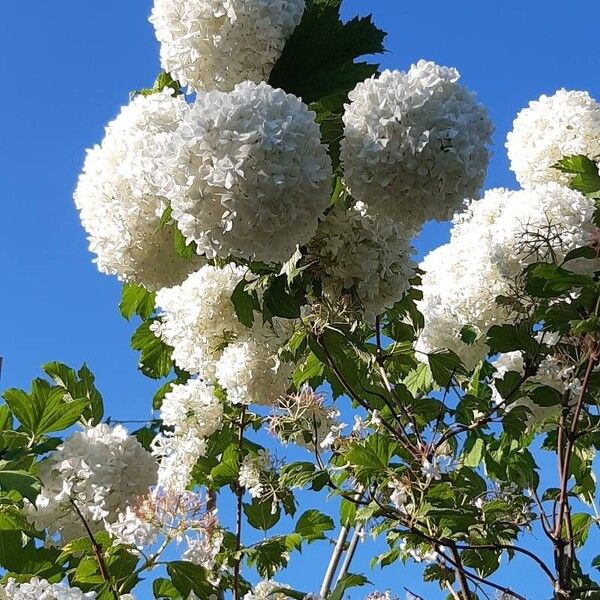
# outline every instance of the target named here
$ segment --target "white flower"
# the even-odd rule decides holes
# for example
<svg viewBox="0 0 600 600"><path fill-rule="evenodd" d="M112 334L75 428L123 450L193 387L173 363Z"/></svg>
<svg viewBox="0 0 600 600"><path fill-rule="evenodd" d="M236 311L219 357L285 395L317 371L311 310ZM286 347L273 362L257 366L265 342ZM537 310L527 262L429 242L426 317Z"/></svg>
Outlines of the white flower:
<svg viewBox="0 0 600 600"><path fill-rule="evenodd" d="M344 116L345 138L342 142L341 157L345 170L345 180L353 196L369 205L374 211L386 213L405 226L407 233L415 233L427 220L446 220L461 206L464 198L477 196L484 181L490 154L488 147L493 129L486 110L467 89L458 83L460 76L456 70L425 61L420 61L407 72L385 71L378 79L372 78L358 84L349 96L351 101Z"/></svg>
<svg viewBox="0 0 600 600"><path fill-rule="evenodd" d="M13 579L9 579L5 587L6 598L13 600L95 600L98 595L94 592L89 592L85 593L80 589L59 584L52 584L45 580L34 577L29 582L19 583Z"/></svg>
<svg viewBox="0 0 600 600"><path fill-rule="evenodd" d="M331 162L323 145L315 116L299 99L265 83L257 84L247 81L236 86L232 93L216 92L200 93L194 105L173 137L170 156L165 168L171 175L164 193L171 201L174 217L185 236L198 244L198 253L205 253L210 258L216 255L226 258L231 255L270 262L286 262L298 246L305 244L315 233L319 217L329 204L330 192Z"/></svg>
<svg viewBox="0 0 600 600"><path fill-rule="evenodd" d="M155 543L160 532L154 524L141 520L134 510L128 505L124 513L119 513L117 520L111 524L107 524L106 529L116 543L131 546L138 550L142 550L147 547L151 546Z"/></svg>
<svg viewBox="0 0 600 600"><path fill-rule="evenodd" d="M424 476L429 480L441 480L441 471L435 460L432 462L426 459L424 459L422 464L421 471Z"/></svg>
<svg viewBox="0 0 600 600"><path fill-rule="evenodd" d="M287 390L293 367L280 361L277 355L279 350L291 334L290 327L282 320L275 319L273 324L255 322L254 326L225 348L216 366L216 376L219 383L227 392L229 400L235 404L249 404L274 405Z"/></svg>
<svg viewBox="0 0 600 600"><path fill-rule="evenodd" d="M158 477L159 488L176 491L183 491L188 484L192 470L199 458L205 454L207 446L207 438L221 428L223 423L223 405L215 396L214 388L199 379L191 379L185 384L173 386L170 392L166 394L161 407L161 418L164 424L171 428L171 432L160 434L153 442L153 452L161 458Z"/></svg>
<svg viewBox="0 0 600 600"><path fill-rule="evenodd" d="M390 500L395 508L399 511L404 512L405 510L405 506L408 501L409 497L409 491L406 485L398 481L392 481L388 483L388 488L391 489Z"/></svg>
<svg viewBox="0 0 600 600"><path fill-rule="evenodd" d="M271 465L271 460L270 456L266 450L261 450L254 454L249 454L245 456L240 467L238 481L241 487L245 488L248 493L254 498L260 498L264 490L264 486L261 480L262 473L270 469Z"/></svg>
<svg viewBox="0 0 600 600"><path fill-rule="evenodd" d="M221 269L206 265L188 277L181 285L160 290L157 294L156 301L161 310L161 323L155 332L164 342L173 347L173 358L177 366L193 374L209 379L214 376L216 362L228 340L237 337L245 328L238 320L231 297L236 286L244 277L245 269L231 264Z"/></svg>
<svg viewBox="0 0 600 600"><path fill-rule="evenodd" d="M325 294L335 301L344 293L355 292L369 320L373 320L400 300L410 286L408 280L414 276L414 264L411 258L413 249L403 228L385 215L372 215L361 201L347 210L343 202L338 202L320 224L315 237L310 243L308 259L316 260L321 277Z"/></svg>
<svg viewBox="0 0 600 600"><path fill-rule="evenodd" d="M189 109L183 98L171 96L172 90L145 97L137 96L106 129L106 134L102 144L88 151L83 170L74 197L84 227L88 234L90 251L97 255L95 262L102 273L117 275L122 281L140 283L153 290L181 282L187 274L196 268L200 260L187 261L176 255L173 224L159 228L160 219L167 205L160 192L165 174L160 165L171 134L177 127Z"/></svg>
<svg viewBox="0 0 600 600"><path fill-rule="evenodd" d="M215 532L211 535L204 535L200 538L187 538L187 547L182 555L182 559L201 566L209 572L214 568L216 556L220 550L224 537L221 532Z"/></svg>
<svg viewBox="0 0 600 600"><path fill-rule="evenodd" d="M261 581L256 585L252 591L245 594L243 600L287 600L287 595L282 593L274 593L274 591L280 588L285 588L289 587L273 581Z"/></svg>
<svg viewBox="0 0 600 600"><path fill-rule="evenodd" d="M552 181L566 184L569 178L554 167L564 156L575 155L584 155L596 161L600 158L600 104L586 92L561 89L551 96L542 95L538 100L530 102L529 106L520 112L514 122L513 129L508 135L506 146L512 169L522 187L530 187Z"/></svg>
<svg viewBox="0 0 600 600"><path fill-rule="evenodd" d="M489 190L481 200L472 202L463 214L455 218L449 243L431 252L419 266L425 273L422 279L423 299L417 304L425 319L425 325L417 345L418 352L429 352L442 348L448 348L456 352L468 368L473 367L489 352L484 340L491 325L509 322L513 317L508 308L496 303L496 297L513 295L519 274L528 264L553 259L560 262L569 251L592 242L595 229L592 221L594 201L554 182L533 189L514 192L503 189ZM568 263L568 268L578 270L596 269L597 262L582 259ZM460 339L460 332L466 326L471 326L479 336L473 344L467 344Z"/></svg>
<svg viewBox="0 0 600 600"><path fill-rule="evenodd" d="M27 507L28 517L38 530L47 529L50 535L59 534L62 543L85 535L85 529L77 510L81 513L92 531L98 531L107 523L114 523L132 498L147 492L148 488L156 483L157 465L151 454L121 426L112 427L103 424L74 433L47 458L39 464L39 475L42 485L41 492L34 504Z"/></svg>
<svg viewBox="0 0 600 600"><path fill-rule="evenodd" d="M161 65L183 84L198 90L218 89L228 91L236 84L246 80L260 81L268 79L271 70L281 54L286 41L300 21L304 10L305 0L155 0L150 22L154 25L157 38L161 45Z"/></svg>

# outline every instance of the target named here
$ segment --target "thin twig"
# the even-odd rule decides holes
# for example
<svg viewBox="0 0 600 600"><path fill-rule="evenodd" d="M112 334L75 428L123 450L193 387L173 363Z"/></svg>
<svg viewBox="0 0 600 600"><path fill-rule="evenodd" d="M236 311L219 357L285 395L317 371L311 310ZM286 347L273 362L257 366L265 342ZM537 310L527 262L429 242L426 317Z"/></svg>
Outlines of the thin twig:
<svg viewBox="0 0 600 600"><path fill-rule="evenodd" d="M242 527L243 489L238 480L236 487L237 506L236 507L236 554L234 566L234 575L233 588L234 600L240 600L240 577L241 557L240 553L241 547ZM241 460L243 446L245 425L246 406L244 405L242 408L239 425L238 442L238 459Z"/></svg>

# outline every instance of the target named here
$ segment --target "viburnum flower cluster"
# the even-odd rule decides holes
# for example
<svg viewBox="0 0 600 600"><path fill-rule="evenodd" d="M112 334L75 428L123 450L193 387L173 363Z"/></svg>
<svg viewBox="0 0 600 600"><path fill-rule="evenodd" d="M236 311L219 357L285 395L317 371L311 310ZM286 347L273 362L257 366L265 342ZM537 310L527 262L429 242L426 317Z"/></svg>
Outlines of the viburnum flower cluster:
<svg viewBox="0 0 600 600"><path fill-rule="evenodd" d="M382 214L373 214L364 203L358 202L347 209L343 201L338 201L322 222L309 246L308 260L314 260L323 285L325 296L335 303L342 297L355 295L362 312L370 322L398 302L410 286L409 279L413 277L415 265L411 258L413 251L409 237L401 224Z"/></svg>
<svg viewBox="0 0 600 600"><path fill-rule="evenodd" d="M297 97L263 83L257 84L247 81L237 85L231 93L212 91L200 94L173 137L171 158L167 163L173 186L166 192L171 200L174 216L186 238L196 241L199 253L226 258L231 255L268 262L286 262L297 246L306 243L316 231L319 217L329 204L331 163L321 139L314 113Z"/></svg>
<svg viewBox="0 0 600 600"><path fill-rule="evenodd" d="M350 94L344 117L345 126L341 152L346 184L355 198L367 204L374 212L388 215L404 226L408 233L415 233L427 220L448 220L467 198L477 197L485 177L490 155L489 148L493 127L486 110L466 88L458 83L460 76L456 69L439 66L432 62L421 60L406 72L387 71L358 85Z"/></svg>
<svg viewBox="0 0 600 600"><path fill-rule="evenodd" d="M245 80L266 81L272 68L281 54L286 41L301 20L305 5L304 0L258 0L250 2L246 0L155 0L150 20L154 27L160 46L161 63L165 71L169 72L183 84L195 90L205 90L216 89L229 92L237 84Z"/></svg>
<svg viewBox="0 0 600 600"><path fill-rule="evenodd" d="M103 529L106 523L114 522L132 499L147 492L148 488L156 483L157 463L149 452L120 425L113 427L102 424L73 433L55 452L39 464L39 476L42 487L34 505L28 504L27 516L38 530L47 530L50 536L55 536L61 544L86 535L85 521L93 532Z"/></svg>
<svg viewBox="0 0 600 600"><path fill-rule="evenodd" d="M247 404L253 402L272 405L287 388L290 367L281 363L276 355L292 332L290 326L283 320L274 319L272 323L255 322L251 329L239 322L231 297L237 285L243 280L246 270L231 263L222 269L208 265L201 268L180 285L158 291L157 304L161 309L161 315L154 328L156 335L173 348L173 359L180 368L208 380L215 380L229 392L229 399L235 403Z"/></svg>
<svg viewBox="0 0 600 600"><path fill-rule="evenodd" d="M154 454L161 459L158 475L158 486L168 490L183 491L188 485L192 470L198 459L206 453L208 437L223 426L223 404L216 398L214 388L200 379L191 379L185 384L172 386L171 391L165 395L161 408L161 420L168 430L158 435L153 441Z"/></svg>
<svg viewBox="0 0 600 600"><path fill-rule="evenodd" d="M498 189L488 191L482 199L471 203L464 214L455 218L449 243L432 251L419 266L425 273L422 281L423 299L418 305L425 318L425 326L416 349L428 353L439 348L448 348L456 352L470 369L486 355L485 335L492 325L508 322L516 315L510 313L510 309L496 302L498 296L512 295L518 285L517 279L526 265L552 258L560 262L570 251L593 242L596 227L592 222L594 201L577 192L553 182L527 190L513 191ZM461 333L465 327L472 327L478 336L477 341L468 343L462 340ZM570 267L577 268L575 261Z"/></svg>
<svg viewBox="0 0 600 600"><path fill-rule="evenodd" d="M568 178L554 167L564 156L583 155L593 160L600 159L600 104L586 92L561 89L551 96L543 95L520 112L514 122L513 130L508 134L506 146L511 167L522 187L527 188L550 182L568 183Z"/></svg>
<svg viewBox="0 0 600 600"><path fill-rule="evenodd" d="M75 587L69 587L62 584L51 584L46 580L35 577L28 582L18 582L13 579L9 579L5 586L0 586L0 600L95 600L97 596L96 592L89 592L85 593L81 590Z"/></svg>
<svg viewBox="0 0 600 600"><path fill-rule="evenodd" d="M287 595L280 592L276 592L276 590L289 587L273 581L267 580L258 583L253 589L244 596L243 600L287 600Z"/></svg>
<svg viewBox="0 0 600 600"><path fill-rule="evenodd" d="M95 262L101 272L117 275L122 281L140 283L153 290L180 283L190 272L198 267L200 259L185 262L175 251L173 225L158 227L168 202L161 192L165 172L159 167L172 133L176 130L188 110L188 105L182 97L174 97L169 89L148 97L138 96L107 126L104 141L88 152L75 194L75 203L80 212L81 221L88 234L90 251L97 255Z"/></svg>

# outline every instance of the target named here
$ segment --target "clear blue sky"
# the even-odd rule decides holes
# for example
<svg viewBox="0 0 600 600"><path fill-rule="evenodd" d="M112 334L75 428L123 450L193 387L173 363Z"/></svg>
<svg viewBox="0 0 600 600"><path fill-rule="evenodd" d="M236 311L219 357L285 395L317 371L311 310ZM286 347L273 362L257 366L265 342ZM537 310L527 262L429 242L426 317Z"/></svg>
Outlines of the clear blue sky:
<svg viewBox="0 0 600 600"><path fill-rule="evenodd" d="M0 63L3 85L0 184L2 203L0 246L2 273L0 355L5 358L1 387L26 386L45 361L60 360L76 367L86 361L96 374L110 414L118 418L138 418L149 414L149 397L155 386L136 372L136 355L127 348L131 329L118 315L119 284L94 269L71 197L86 148L101 140L104 126L127 100L129 91L150 85L159 69L157 47L147 18L152 0L32 0L28 2L3 0L0 15ZM561 87L587 90L600 99L598 31L600 4L595 0L582 0L575 5L565 0L435 0L415 2L396 0L345 0L346 15L373 11L376 22L389 32L383 66L403 69L422 57L459 68L465 82L489 108L498 132L487 186L514 186L514 179L508 170L503 144L515 113L532 99ZM379 586L401 590L404 585L423 592L413 572L394 568L372 576ZM290 577L304 589L316 588L324 558L310 560L307 555L298 563L303 566ZM446 240L447 226L430 227L418 244L421 252ZM535 600L544 598L524 568L513 582ZM435 592L424 595L428 599L446 597Z"/></svg>

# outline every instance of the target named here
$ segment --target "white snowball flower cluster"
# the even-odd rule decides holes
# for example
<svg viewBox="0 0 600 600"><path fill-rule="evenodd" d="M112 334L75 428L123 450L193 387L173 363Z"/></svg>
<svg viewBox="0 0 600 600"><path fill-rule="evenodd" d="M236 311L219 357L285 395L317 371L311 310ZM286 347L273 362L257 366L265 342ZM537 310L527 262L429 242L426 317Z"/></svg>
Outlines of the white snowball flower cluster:
<svg viewBox="0 0 600 600"><path fill-rule="evenodd" d="M565 184L569 182L564 174L553 168L563 157L571 155L584 155L596 161L600 160L600 104L586 92L561 89L551 96L543 95L520 112L514 122L513 130L508 134L506 146L512 169L522 187L531 187L552 181Z"/></svg>
<svg viewBox="0 0 600 600"><path fill-rule="evenodd" d="M420 61L407 72L386 71L378 78L371 78L360 84L348 95L351 101L344 114L345 138L342 142L341 157L345 171L345 180L354 197L366 203L372 209L389 215L405 225L412 234L428 220L446 220L461 206L464 199L477 197L484 182L490 155L488 148L493 130L487 111L465 87L458 83L460 76L458 71L426 61Z"/></svg>
<svg viewBox="0 0 600 600"><path fill-rule="evenodd" d="M468 368L473 367L488 351L484 337L492 325L509 322L511 317L507 309L495 302L498 296L511 294L519 275L528 264L549 259L553 255L558 262L571 250L590 243L594 234L594 227L591 221L594 210L593 200L554 182L529 190L512 191L497 189L488 191L482 200L471 203L465 213L455 219L449 243L431 252L419 266L425 271L422 282L423 298L418 305L425 318L425 324L416 349L425 353L441 348L449 348L457 353ZM471 345L460 340L460 332L466 326L471 326L480 337ZM581 260L581 268L589 270L591 261ZM568 268L580 268L578 262L573 261Z"/></svg>
<svg viewBox="0 0 600 600"><path fill-rule="evenodd" d="M229 399L235 403L273 404L287 388L291 367L281 363L277 357L278 351L292 333L286 321L275 319L272 324L256 321L252 328L248 328L239 322L231 298L234 289L243 278L246 270L231 263L222 269L206 265L180 285L173 288L160 290L157 295L157 305L162 309L161 320L155 327L155 334L172 347L174 361L180 368L209 380L217 380L222 387L228 391ZM197 438L193 438L189 444L197 444Z"/></svg>
<svg viewBox="0 0 600 600"><path fill-rule="evenodd" d="M245 80L261 81L268 80L271 69L279 58L287 40L302 18L305 0L155 0L150 20L153 25L160 45L161 65L183 84L197 90L215 89L229 91L238 83Z"/></svg>
<svg viewBox="0 0 600 600"><path fill-rule="evenodd" d="M95 600L97 596L96 592L89 592L85 593L80 589L59 584L52 584L45 580L34 577L28 582L19 583L13 579L9 579L4 589L0 585L0 598L4 597L8 600Z"/></svg>
<svg viewBox="0 0 600 600"><path fill-rule="evenodd" d="M85 535L86 531L77 510L81 513L92 531L100 530L104 525L115 521L131 499L147 492L148 488L156 483L157 465L151 454L120 425L113 427L103 424L74 433L54 452L38 466L42 487L34 505L27 505L28 517L38 530L47 529L50 535L58 534L62 543Z"/></svg>
<svg viewBox="0 0 600 600"><path fill-rule="evenodd" d="M213 387L198 379L191 379L185 384L173 386L170 392L165 395L161 409L161 419L166 426L172 428L169 432L159 434L153 442L153 448L156 455L161 458L158 476L158 486L167 490L183 491L188 485L192 470L199 458L206 453L207 438L223 426L223 405L215 396Z"/></svg>
<svg viewBox="0 0 600 600"><path fill-rule="evenodd" d="M278 352L291 335L290 326L284 320L274 319L273 326L255 322L252 329L247 329L245 333L225 348L216 367L216 376L219 383L227 392L229 400L236 404L250 404L273 405L288 388L293 366L282 362L278 356Z"/></svg>
<svg viewBox="0 0 600 600"><path fill-rule="evenodd" d="M162 180L164 173L160 167L170 137L189 108L181 97L173 97L170 90L146 97L137 96L106 129L106 134L102 143L89 150L74 196L82 223L87 232L91 252L97 255L95 262L102 273L117 275L123 281L140 283L153 290L181 282L189 272L197 268L199 258L194 262L184 260L176 254L173 239L174 235L173 224L159 229L160 219L167 205L160 191L164 184Z"/></svg>
<svg viewBox="0 0 600 600"><path fill-rule="evenodd" d="M273 593L278 589L290 587L279 583L274 581L266 580L258 583L253 590L245 594L243 600L286 600L287 595L283 593Z"/></svg>
<svg viewBox="0 0 600 600"><path fill-rule="evenodd" d="M154 331L164 342L173 347L173 358L178 367L207 379L214 377L215 365L223 348L230 339L236 337L242 332L244 327L237 318L231 296L237 285L243 278L246 270L231 263L222 269L207 265L192 274L180 285L160 290L156 297L156 304L161 310L161 321Z"/></svg>
<svg viewBox="0 0 600 600"><path fill-rule="evenodd" d="M323 145L315 116L300 99L265 83L257 84L247 81L237 85L231 93L214 92L200 93L194 105L173 137L173 144L166 170L171 173L171 180L165 193L171 201L174 217L186 238L196 241L199 253L226 258L230 255L270 262L286 262L298 246L306 243L315 233L319 217L328 206L330 193L331 162Z"/></svg>
<svg viewBox="0 0 600 600"><path fill-rule="evenodd" d="M119 513L117 520L113 523L106 525L106 529L109 534L115 541L115 543L130 546L140 551L155 544L161 531L153 524L147 521L141 520L136 511L127 505L125 512Z"/></svg>
<svg viewBox="0 0 600 600"><path fill-rule="evenodd" d="M414 264L411 257L413 250L405 230L393 220L383 215L373 216L362 202L358 202L348 209L339 201L320 224L315 237L309 245L309 259L315 259L320 272L325 294L335 302L345 292L355 292L364 310L367 318L371 321L398 302L410 287L409 279L414 276Z"/></svg>

